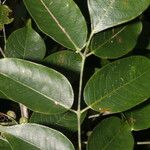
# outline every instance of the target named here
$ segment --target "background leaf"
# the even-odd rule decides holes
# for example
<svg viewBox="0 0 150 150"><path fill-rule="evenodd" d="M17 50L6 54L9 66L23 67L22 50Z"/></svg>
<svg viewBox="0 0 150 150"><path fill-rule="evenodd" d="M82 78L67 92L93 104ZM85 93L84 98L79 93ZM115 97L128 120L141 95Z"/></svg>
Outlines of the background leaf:
<svg viewBox="0 0 150 150"><path fill-rule="evenodd" d="M0 149L3 150L12 150L9 143L8 142L8 141L0 136Z"/></svg>
<svg viewBox="0 0 150 150"><path fill-rule="evenodd" d="M44 59L44 63L46 63L49 67L53 68L58 71L65 75L68 79L71 79L71 81L76 80L80 73L81 66L82 60L81 56L78 54L74 52L66 50L62 51L60 51L52 54L47 57Z"/></svg>
<svg viewBox="0 0 150 150"><path fill-rule="evenodd" d="M18 125L10 127L4 127L0 126L0 130L9 142L12 145L13 149L18 150L27 150L27 149L32 150L40 150L38 149L47 150L74 150L74 148L71 142L61 133L53 129L39 125L35 124L24 124L22 125Z"/></svg>
<svg viewBox="0 0 150 150"><path fill-rule="evenodd" d="M91 108L102 113L106 112L104 111L108 111L111 113L120 112L128 109L133 107L146 100L150 97L150 75L149 77L150 71L150 60L147 58L140 56L132 56L134 57L123 58L125 59L118 60L105 66L94 74L88 82L84 90L84 98L87 105Z"/></svg>
<svg viewBox="0 0 150 150"><path fill-rule="evenodd" d="M11 34L7 40L5 53L7 57L15 57L25 59L36 60L40 60L44 58L46 50L45 44L43 40L37 32L32 29L31 24L31 20L29 20L26 26L22 28L17 30L12 33Z"/></svg>
<svg viewBox="0 0 150 150"><path fill-rule="evenodd" d="M93 54L99 57L107 59L107 58L111 59L120 57L126 54L134 48L136 44L137 40L138 37L142 30L142 26L141 22L137 22L131 24L125 25L118 27L113 28L96 34L93 38L91 42L91 46L90 47L91 51L93 51Z"/></svg>
<svg viewBox="0 0 150 150"><path fill-rule="evenodd" d="M6 94L7 97L12 100L25 105L29 108L37 112L45 113L47 114L64 112L71 108L73 101L74 97L71 85L70 84L66 78L61 74L52 69L45 67L41 65L37 64L27 61L19 59L11 58L5 58L0 60L0 91L1 91Z"/></svg>
<svg viewBox="0 0 150 150"><path fill-rule="evenodd" d="M10 20L9 16L9 12L10 13L13 11L6 5L4 5L0 4L0 30L2 30L5 24L9 24L13 21L12 17Z"/></svg>
<svg viewBox="0 0 150 150"><path fill-rule="evenodd" d="M74 131L77 131L78 127L77 126L77 115L74 113L69 111L64 113L53 115L48 115L36 113L34 112L31 117L30 120L31 123L36 123L44 125L51 126L57 128L59 127L67 129ZM84 119L85 119L86 113L83 113L81 116L81 125Z"/></svg>
<svg viewBox="0 0 150 150"><path fill-rule="evenodd" d="M143 51L145 49L150 50L150 29L149 31L150 22L146 21L141 22L143 23L143 28L142 33L141 33L136 46L136 49L139 49Z"/></svg>
<svg viewBox="0 0 150 150"><path fill-rule="evenodd" d="M74 50L78 50L82 49L85 44L87 35L87 29L85 20L79 9L73 0L46 0L33 0L35 1L28 0L24 0L24 3L28 10L38 26L43 32L51 37L59 43L66 47Z"/></svg>
<svg viewBox="0 0 150 150"><path fill-rule="evenodd" d="M136 108L130 109L132 110L127 111L124 113L127 119L131 126L131 130L135 130L136 131L145 129L150 128L150 114L149 116L150 112L150 103L148 100L148 102L135 107Z"/></svg>
<svg viewBox="0 0 150 150"><path fill-rule="evenodd" d="M111 117L104 120L98 124L89 138L87 146L87 150L133 150L134 143L132 135L128 125L127 124L127 123L121 121L119 118L115 117Z"/></svg>
<svg viewBox="0 0 150 150"><path fill-rule="evenodd" d="M91 20L91 24L92 32L95 33L102 31L109 28L123 23L133 19L141 14L150 4L150 0L136 0L136 3L135 0L123 0L125 1L119 0L104 0L106 1L100 0L88 0L88 4L90 15Z"/></svg>

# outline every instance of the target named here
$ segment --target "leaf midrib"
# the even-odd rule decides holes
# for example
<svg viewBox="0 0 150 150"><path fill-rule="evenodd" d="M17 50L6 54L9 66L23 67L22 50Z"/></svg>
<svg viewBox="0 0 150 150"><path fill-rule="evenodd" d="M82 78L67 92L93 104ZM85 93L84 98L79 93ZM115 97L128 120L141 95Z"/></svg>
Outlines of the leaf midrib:
<svg viewBox="0 0 150 150"><path fill-rule="evenodd" d="M46 95L45 95L42 93L41 93L35 89L34 89L31 87L30 87L27 85L19 81L9 77L9 76L6 75L2 73L0 73L0 74L9 79L12 80L17 83L20 84L25 87L39 94L40 95L41 95L47 99L51 101L55 104L55 102L58 102L56 103L64 108L69 109L64 105L62 104L58 101L52 98L51 99ZM3 91L2 93L4 93ZM7 95L6 93L5 95Z"/></svg>
<svg viewBox="0 0 150 150"><path fill-rule="evenodd" d="M124 31L127 26L126 26L121 29L116 33L105 41L105 42L100 45L95 49L92 50L95 51L96 51L106 45L109 41L113 39L119 34L123 31ZM92 45L93 44L94 38L92 41Z"/></svg>
<svg viewBox="0 0 150 150"><path fill-rule="evenodd" d="M124 128L125 126L126 125L122 125L120 128L120 129L112 138L108 143L107 141L106 147L105 145L103 149L102 147L102 150L106 150L111 143L112 145L112 142L117 138L115 137L119 137L118 136Z"/></svg>
<svg viewBox="0 0 150 150"><path fill-rule="evenodd" d="M113 90L109 93L105 95L101 98L97 100L92 104L88 107L91 107L102 101L104 99L111 95L123 87L133 82L148 72L150 70L146 69L148 70L146 71L136 78L135 78L132 80L131 80L128 82L124 84Z"/></svg>
<svg viewBox="0 0 150 150"><path fill-rule="evenodd" d="M41 3L47 11L48 13L53 19L58 26L61 30L67 37L69 40L73 45L76 49L76 50L80 50L80 48L75 44L70 36L67 32L63 26L62 28L62 26L58 20L54 15L49 9L43 1L44 0L40 0Z"/></svg>

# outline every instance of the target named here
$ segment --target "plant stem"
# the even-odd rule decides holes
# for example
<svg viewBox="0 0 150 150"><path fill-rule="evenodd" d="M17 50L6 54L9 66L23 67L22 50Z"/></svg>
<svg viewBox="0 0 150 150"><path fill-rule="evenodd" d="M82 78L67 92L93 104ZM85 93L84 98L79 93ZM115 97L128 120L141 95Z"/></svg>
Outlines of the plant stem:
<svg viewBox="0 0 150 150"><path fill-rule="evenodd" d="M82 91L83 77L84 68L85 62L85 58L84 55L82 58L82 62L80 76L79 88L78 101L78 110L82 111L81 110L81 101Z"/></svg>
<svg viewBox="0 0 150 150"><path fill-rule="evenodd" d="M77 111L72 109L67 110L73 113L77 114Z"/></svg>
<svg viewBox="0 0 150 150"><path fill-rule="evenodd" d="M20 104L21 117L29 118L27 117L29 117L28 112L28 111L27 107L20 103L19 106Z"/></svg>
<svg viewBox="0 0 150 150"><path fill-rule="evenodd" d="M78 102L77 116L78 120L77 118L78 122L78 149L81 150L82 150L81 143L81 104L82 90L83 80L83 76L85 61L86 57L82 55L82 62L80 76L79 87Z"/></svg>
<svg viewBox="0 0 150 150"><path fill-rule="evenodd" d="M4 58L6 57L1 47L0 48L0 52Z"/></svg>
<svg viewBox="0 0 150 150"><path fill-rule="evenodd" d="M2 4L5 4L6 0L4 0Z"/></svg>
<svg viewBox="0 0 150 150"><path fill-rule="evenodd" d="M95 52L91 52L87 54L86 57L92 56L91 55Z"/></svg>
<svg viewBox="0 0 150 150"><path fill-rule="evenodd" d="M138 145L150 145L150 141L145 141L147 142L137 142Z"/></svg>
<svg viewBox="0 0 150 150"><path fill-rule="evenodd" d="M83 75L84 71L85 61L87 56L86 56L88 52L88 48L90 44L90 42L92 38L94 33L92 32L90 35L90 36L86 44L85 50L84 53L80 53L82 52L78 53L81 55L82 59L81 69L80 74L79 89L78 98L78 106L77 113L78 127L78 150L82 150L81 141L81 117L82 113L81 109L81 105L82 91L83 79Z"/></svg>
<svg viewBox="0 0 150 150"><path fill-rule="evenodd" d="M83 113L90 109L89 105L88 107L85 108L81 110L81 113Z"/></svg>
<svg viewBox="0 0 150 150"><path fill-rule="evenodd" d="M3 31L4 43L4 51L6 48L6 41L7 43L6 35L5 26L4 24Z"/></svg>
<svg viewBox="0 0 150 150"><path fill-rule="evenodd" d="M6 38L5 25L2 30L3 31L4 43L4 51L6 48ZM0 52L5 59L6 56L3 51L1 47L0 48ZM1 4L1 0L0 2Z"/></svg>

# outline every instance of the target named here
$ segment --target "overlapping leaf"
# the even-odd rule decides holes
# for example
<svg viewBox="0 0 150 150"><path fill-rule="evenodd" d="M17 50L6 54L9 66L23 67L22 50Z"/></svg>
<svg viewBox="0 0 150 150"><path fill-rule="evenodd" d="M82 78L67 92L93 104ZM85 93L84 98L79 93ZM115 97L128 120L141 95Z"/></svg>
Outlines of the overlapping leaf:
<svg viewBox="0 0 150 150"><path fill-rule="evenodd" d="M105 31L98 33L94 36L91 42L90 50L94 53L93 54L99 57L107 59L111 59L120 57L126 54L134 48L136 44L137 40L138 37L142 30L142 26L141 22L138 22L134 23L113 28L114 29L109 29Z"/></svg>
<svg viewBox="0 0 150 150"><path fill-rule="evenodd" d="M65 75L66 77L72 81L76 80L79 75L81 67L82 59L80 55L72 51L64 50L65 51L60 51L52 54L47 57L44 59L44 63L45 63L49 66L55 69Z"/></svg>
<svg viewBox="0 0 150 150"><path fill-rule="evenodd" d="M124 113L127 118L127 119L131 126L131 130L135 130L136 131L145 129L150 128L150 104L149 102L147 103L143 103L145 104L136 107Z"/></svg>
<svg viewBox="0 0 150 150"><path fill-rule="evenodd" d="M43 40L37 32L32 29L31 25L31 21L29 21L26 26L11 33L7 40L5 53L7 57L13 57L25 59L36 60L42 60L45 55L46 49L45 44Z"/></svg>
<svg viewBox="0 0 150 150"><path fill-rule="evenodd" d="M137 43L136 48L142 50L142 51L146 49L146 50L150 50L150 29L149 31L150 22L144 20L142 23L143 23L143 29L141 34L139 38Z"/></svg>
<svg viewBox="0 0 150 150"><path fill-rule="evenodd" d="M24 3L28 10L40 29L46 34L50 36L59 43L63 45L68 48L75 50L79 50L82 49L85 44L87 35L87 29L85 20L79 9L73 0L33 0L35 1L28 0L24 0Z"/></svg>
<svg viewBox="0 0 150 150"><path fill-rule="evenodd" d="M81 68L81 62L82 60L80 55L75 53L75 52L70 51L66 50L62 51L60 51L52 54L45 58L44 61L45 62L50 65L56 66L57 67L62 68L69 71L69 70L74 72L79 73Z"/></svg>
<svg viewBox="0 0 150 150"><path fill-rule="evenodd" d="M115 117L111 117L104 120L98 124L89 138L87 146L87 150L123 150L133 150L134 143L132 135L129 127L127 124L127 123L121 121L119 118Z"/></svg>
<svg viewBox="0 0 150 150"><path fill-rule="evenodd" d="M14 150L20 150L21 147L21 150L57 150L74 150L74 148L71 142L61 133L53 129L39 125L35 124L22 124L24 125L19 125L8 127L6 127L0 126L0 130L9 142Z"/></svg>
<svg viewBox="0 0 150 150"><path fill-rule="evenodd" d="M43 66L38 64L23 60L14 58L5 58L0 60L0 91L1 91L10 99L19 103L21 103L25 105L29 108L37 112L45 113L49 114L54 113L64 112L68 110L72 106L74 97L73 94L72 88L70 84L66 78L61 74L52 69Z"/></svg>
<svg viewBox="0 0 150 150"><path fill-rule="evenodd" d="M88 6L90 14L92 32L95 33L102 31L111 27L115 26L133 19L141 14L150 4L150 0L136 0L136 3L135 0L104 0L88 0Z"/></svg>
<svg viewBox="0 0 150 150"><path fill-rule="evenodd" d="M77 115L75 113L71 112L68 112L70 111L64 113L53 115L48 115L36 113L33 113L30 119L31 124L32 123L36 123L44 125L48 125L49 126L51 125L57 128L59 127L71 130L72 131L77 131L78 127L77 122ZM81 125L84 119L85 119L86 113L83 113L81 116Z"/></svg>
<svg viewBox="0 0 150 150"><path fill-rule="evenodd" d="M133 107L146 100L150 97L150 75L149 77L150 71L150 60L147 58L140 56L135 56L131 57L118 60L105 66L94 74L88 82L84 90L84 98L87 105L91 108L97 111L103 112L107 111L111 113L120 112L128 109Z"/></svg>

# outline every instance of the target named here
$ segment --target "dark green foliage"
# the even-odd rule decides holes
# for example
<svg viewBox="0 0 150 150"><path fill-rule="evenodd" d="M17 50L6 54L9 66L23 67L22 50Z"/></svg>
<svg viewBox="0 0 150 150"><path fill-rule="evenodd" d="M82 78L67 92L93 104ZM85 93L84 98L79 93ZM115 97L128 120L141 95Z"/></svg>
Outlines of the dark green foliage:
<svg viewBox="0 0 150 150"><path fill-rule="evenodd" d="M138 142L132 132L150 128L150 107L149 103L150 93L150 69L149 32L146 32L149 24L149 10L150 0L86 0L82 1L76 0L32 0L4 1L2 0L0 6L0 52L1 56L0 61L0 149L5 150L88 150L134 150ZM21 11L19 16L17 10Z"/></svg>

